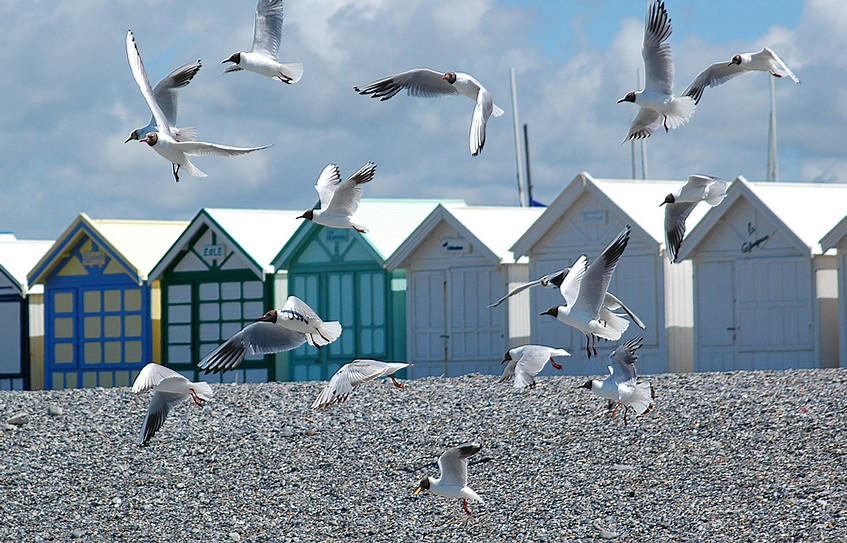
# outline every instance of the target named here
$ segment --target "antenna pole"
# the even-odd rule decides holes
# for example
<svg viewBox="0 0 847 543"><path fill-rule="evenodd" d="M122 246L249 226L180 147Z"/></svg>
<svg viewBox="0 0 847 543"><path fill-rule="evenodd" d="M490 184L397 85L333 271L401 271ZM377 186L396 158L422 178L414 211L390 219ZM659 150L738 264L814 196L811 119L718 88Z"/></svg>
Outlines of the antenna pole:
<svg viewBox="0 0 847 543"><path fill-rule="evenodd" d="M776 107L774 77L768 77L769 82L770 98L769 128L768 141L767 181L778 181L779 177L777 147Z"/></svg>
<svg viewBox="0 0 847 543"><path fill-rule="evenodd" d="M522 155L520 147L520 129L517 100L515 72L514 68L510 66L511 97L512 99L513 122L517 178L519 205L523 207L528 207L529 203L523 188L525 185L522 160Z"/></svg>

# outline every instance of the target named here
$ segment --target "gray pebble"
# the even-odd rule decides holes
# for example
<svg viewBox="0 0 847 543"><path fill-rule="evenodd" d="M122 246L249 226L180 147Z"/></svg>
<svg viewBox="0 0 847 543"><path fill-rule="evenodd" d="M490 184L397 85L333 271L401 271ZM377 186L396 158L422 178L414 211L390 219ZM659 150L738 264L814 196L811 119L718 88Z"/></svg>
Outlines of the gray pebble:
<svg viewBox="0 0 847 543"><path fill-rule="evenodd" d="M5 422L10 425L20 426L28 423L29 419L27 413L23 412L19 412L6 420Z"/></svg>

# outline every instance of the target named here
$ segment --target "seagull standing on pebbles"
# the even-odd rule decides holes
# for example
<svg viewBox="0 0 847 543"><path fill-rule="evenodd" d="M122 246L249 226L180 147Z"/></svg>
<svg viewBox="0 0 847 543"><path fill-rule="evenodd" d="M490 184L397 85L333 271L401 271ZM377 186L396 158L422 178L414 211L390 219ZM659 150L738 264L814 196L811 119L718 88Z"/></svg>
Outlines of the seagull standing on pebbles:
<svg viewBox="0 0 847 543"><path fill-rule="evenodd" d="M766 46L761 51L734 55L729 63L723 62L714 63L698 74L685 90L682 95L694 98L695 103L699 103L705 87L715 87L738 75L754 71L761 71L770 73L774 77L789 76L796 84L801 82L779 56Z"/></svg>
<svg viewBox="0 0 847 543"><path fill-rule="evenodd" d="M462 94L476 102L469 134L469 149L473 156L478 155L484 146L486 137L486 124L491 115L498 117L503 114L503 110L494 104L490 92L472 76L466 73L450 71L445 73L423 68L410 70L372 82L361 87L353 87L359 94L370 95L383 101L391 98L401 90L406 89L408 95L422 97L436 97Z"/></svg>
<svg viewBox="0 0 847 543"><path fill-rule="evenodd" d="M246 70L254 72L264 76L274 78L286 84L296 83L301 79L303 72L303 65L299 63L291 63L283 64L278 61L278 51L281 40L281 33L283 22L283 0L258 0L256 11L252 48L250 52L235 52L221 63L231 62L235 64L227 68L224 73Z"/></svg>
<svg viewBox="0 0 847 543"><path fill-rule="evenodd" d="M453 498L463 498L463 510L470 516L472 514L467 505L468 500L484 503L482 499L467 484L467 468L468 458L473 455L481 449L481 444L474 442L468 442L449 449L440 456L438 462L440 473L439 479L429 476L422 479L413 495L417 495L424 490L429 490L438 495Z"/></svg>
<svg viewBox="0 0 847 543"><path fill-rule="evenodd" d="M375 175L376 163L369 162L342 183L339 168L336 164L328 164L321 173L316 183L315 188L318 193L320 201L320 209L311 209L306 211L298 217L332 228L352 228L361 233L366 233L367 229L363 226L351 222L352 215L357 210L364 191L363 185L371 181Z"/></svg>
<svg viewBox="0 0 847 543"><path fill-rule="evenodd" d="M537 345L524 345L507 350L501 363L506 365L504 372L498 382L504 382L514 378L514 388L536 387L535 377L544 367L548 361L558 370L562 370L562 365L554 361L552 357L561 356L571 356L566 350Z"/></svg>
<svg viewBox="0 0 847 543"><path fill-rule="evenodd" d="M214 373L236 369L248 354L267 354L292 350L307 342L314 347L319 348L336 340L341 334L341 325L337 321L323 322L306 303L294 296L289 296L282 309L269 310L255 322L250 324L229 339L203 358L197 365L207 373Z"/></svg>
<svg viewBox="0 0 847 543"><path fill-rule="evenodd" d="M126 49L128 61L134 78L155 120L155 130L147 133L138 141L146 143L162 156L172 163L172 171L175 181L179 181L179 168L185 168L190 175L201 177L207 176L191 163L186 155L204 155L231 156L244 154L269 147L267 146L244 148L197 141L178 141L173 137L174 130L158 103L154 92L150 85L148 77L136 45L132 32L128 31L126 37Z"/></svg>
<svg viewBox="0 0 847 543"><path fill-rule="evenodd" d="M197 406L201 407L213 397L211 386L204 382L192 382L187 378L173 370L155 363L148 363L139 373L133 384L132 390L136 395L149 390L154 390L138 440L138 445L145 445L162 426L171 408L191 397Z"/></svg>
<svg viewBox="0 0 847 543"><path fill-rule="evenodd" d="M644 90L630 92L617 103L632 102L641 107L630 126L624 142L629 140L649 137L656 128L663 126L666 132L686 124L694 113L696 105L694 99L688 96L674 97L673 92L674 67L671 48L667 41L672 31L669 18L663 1L656 0L648 9L646 18L642 51L646 77Z"/></svg>
<svg viewBox="0 0 847 543"><path fill-rule="evenodd" d="M406 388L392 375L397 371L412 365L407 363L385 362L367 359L356 359L340 368L333 376L312 404L312 409L327 408L337 403L341 403L347 400L354 388L366 382L383 377L390 377L395 387Z"/></svg>

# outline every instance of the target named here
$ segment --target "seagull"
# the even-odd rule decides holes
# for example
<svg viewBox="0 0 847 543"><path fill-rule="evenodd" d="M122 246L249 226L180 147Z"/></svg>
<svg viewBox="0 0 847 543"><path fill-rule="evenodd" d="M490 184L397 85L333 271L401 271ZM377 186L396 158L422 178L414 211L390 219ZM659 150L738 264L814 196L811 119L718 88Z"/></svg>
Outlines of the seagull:
<svg viewBox="0 0 847 543"><path fill-rule="evenodd" d="M630 229L628 224L589 267L586 255L581 255L570 269L560 287L564 300L564 305L554 306L540 314L553 316L564 323L578 329L584 333L588 341L586 349L589 359L592 354L597 355L596 344L596 336L617 341L630 324L622 316L604 308L603 304L611 278L620 257L629 241Z"/></svg>
<svg viewBox="0 0 847 543"><path fill-rule="evenodd" d="M282 308L269 310L255 322L248 325L202 359L198 365L206 374L232 370L240 365L247 354L266 354L292 350L307 342L314 347L319 348L336 340L341 334L341 325L337 321L323 322L305 302L294 296L289 296Z"/></svg>
<svg viewBox="0 0 847 543"><path fill-rule="evenodd" d="M437 479L429 476L422 479L413 495L417 495L424 490L429 490L438 495L447 497L463 499L463 508L467 514L472 516L467 504L468 500L484 503L482 499L467 485L467 459L481 449L481 444L474 442L468 442L449 449L442 454L438 460L440 475Z"/></svg>
<svg viewBox="0 0 847 543"><path fill-rule="evenodd" d="M799 85L800 81L779 56L768 47L764 47L761 51L734 55L729 63L723 62L714 63L698 74L685 90L682 96L688 96L694 99L695 103L699 103L706 86L715 87L738 75L754 71L768 72L775 77L788 76Z"/></svg>
<svg viewBox="0 0 847 543"><path fill-rule="evenodd" d="M412 365L407 363L384 362L370 359L357 359L342 366L332 377L329 382L323 389L312 405L312 409L327 408L335 404L346 401L354 388L366 382L382 377L389 377L397 388L406 388L392 375L397 371Z"/></svg>
<svg viewBox="0 0 847 543"><path fill-rule="evenodd" d="M678 252L681 245L686 228L685 220L700 201L704 201L712 207L719 205L726 196L727 182L719 178L706 175L691 175L686 184L666 196L660 206L667 204L665 208L664 226L666 254L671 263L676 262Z"/></svg>
<svg viewBox="0 0 847 543"><path fill-rule="evenodd" d="M524 345L507 350L501 363L506 365L503 373L498 382L505 382L514 377L514 388L520 388L535 387L536 382L534 377L543 369L548 360L558 370L562 370L562 365L557 363L553 360L553 356L571 356L566 350L537 345Z"/></svg>
<svg viewBox="0 0 847 543"><path fill-rule="evenodd" d="M189 160L186 155L205 155L232 156L248 153L269 147L267 146L244 148L194 141L179 141L172 135L174 130L157 101L154 92L151 87L132 32L128 30L126 38L126 48L128 61L134 78L146 102L152 113L155 123L155 130L147 133L138 141L146 143L162 156L172 163L172 172L176 181L179 181L179 171L181 167L186 169L191 176L206 177L205 173L196 168Z"/></svg>
<svg viewBox="0 0 847 543"><path fill-rule="evenodd" d="M370 95L383 101L392 97L402 89L406 89L408 95L420 97L435 97L460 94L464 95L476 102L469 134L469 147L471 155L476 156L482 151L486 137L486 124L491 114L498 118L504 111L494 103L488 90L469 74L451 71L444 73L424 68L419 68L402 72L370 83L362 87L353 87L361 95Z"/></svg>
<svg viewBox="0 0 847 543"><path fill-rule="evenodd" d="M545 287L559 289L570 268L566 268L554 273L545 275L540 278L518 286L511 290L497 301L487 306L489 308L496 307L510 297L529 288L539 285ZM646 326L641 319L615 296L610 292L606 292L603 304L603 310L612 311L622 309L638 327L644 330Z"/></svg>
<svg viewBox="0 0 847 543"><path fill-rule="evenodd" d="M585 388L596 395L614 402L618 405L624 405L624 422L626 423L627 412L631 409L639 416L647 413L652 409L655 397L655 391L652 384L638 381L635 364L638 358L636 352L641 346L643 337L639 336L618 347L609 355L610 362L608 366L609 376L602 380L592 379L576 388Z"/></svg>
<svg viewBox="0 0 847 543"><path fill-rule="evenodd" d="M184 376L173 370L155 363L148 363L139 373L133 384L132 393L139 394L150 389L154 390L138 440L138 445L145 445L162 426L171 408L190 397L198 407L203 407L206 401L212 400L213 392L210 386L205 382L192 382Z"/></svg>
<svg viewBox="0 0 847 543"><path fill-rule="evenodd" d="M159 106L170 126L171 131L170 135L177 141L190 141L196 139L196 130L192 128L175 128L176 120L178 96L178 89L187 86L202 66L199 59L193 63L186 64L176 69L157 83L152 92L156 102ZM138 140L147 134L156 130L155 117L151 116L151 120L146 126L133 130L125 142L132 140Z"/></svg>
<svg viewBox="0 0 847 543"><path fill-rule="evenodd" d="M280 81L287 84L297 83L301 79L303 72L303 65L299 63L289 63L283 64L278 61L278 50L280 45L283 20L283 0L259 0L256 9L252 47L250 52L235 52L221 63L231 62L235 64L225 69L224 73L239 71L245 69Z"/></svg>
<svg viewBox="0 0 847 543"><path fill-rule="evenodd" d="M645 24L645 29L642 49L646 78L644 90L630 92L617 103L632 102L641 107L632 122L624 142L629 140L649 137L658 126L663 126L666 132L686 124L694 113L696 104L693 98L687 96L675 97L672 90L674 74L673 58L670 45L666 42L672 31L669 18L663 1L657 0L648 9Z"/></svg>
<svg viewBox="0 0 847 543"><path fill-rule="evenodd" d="M320 209L311 209L306 211L298 217L326 226L334 228L352 228L361 233L366 233L367 229L363 226L351 222L351 218L357 209L364 190L362 185L372 180L375 174L376 164L372 162L368 163L342 183L339 168L336 164L328 164L320 174L315 186L320 199Z"/></svg>

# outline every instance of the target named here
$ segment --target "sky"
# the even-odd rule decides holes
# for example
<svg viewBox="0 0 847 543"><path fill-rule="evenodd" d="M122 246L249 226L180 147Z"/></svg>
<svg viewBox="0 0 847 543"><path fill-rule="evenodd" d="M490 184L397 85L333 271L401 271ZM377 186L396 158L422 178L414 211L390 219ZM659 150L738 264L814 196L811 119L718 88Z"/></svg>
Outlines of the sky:
<svg viewBox="0 0 847 543"><path fill-rule="evenodd" d="M3 70L0 146L0 231L11 231L20 239L56 239L81 211L94 218L189 220L203 207L305 210L317 202L314 183L325 164L336 163L345 177L370 160L378 163L376 177L366 188L365 197L461 198L474 205L514 205L518 204L509 68L515 68L519 122L527 124L534 199L548 203L582 170L597 178L629 178L632 171L630 144L621 145L637 106L615 102L636 87L646 1L634 0L288 0L279 60L304 63L304 79L290 86L246 71L224 75L222 61L235 51L250 49L256 2L245 0L76 0L72 2L10 0L0 3L0 58ZM780 179L789 181L847 182L847 152L843 130L847 120L846 15L842 0L735 1L665 0L671 18L677 94L707 65L767 46L776 51L802 80L800 86L785 78L776 81ZM769 102L767 74L753 72L706 91L690 124L668 133L656 132L647 142L649 178L685 180L692 173L762 180L766 175ZM142 142L123 143L131 131L148 123L150 115L127 65L125 42L127 28L133 31L152 84L180 65L201 58L204 67L180 95L177 125L197 128L199 140L242 146L273 145L268 149L236 158L193 157L207 178L184 176L175 184L169 163ZM423 99L399 94L384 103L356 93L351 88L414 67L468 72L483 83L506 114L489 120L485 149L476 158L469 155L467 139L474 103L463 96Z"/></svg>

